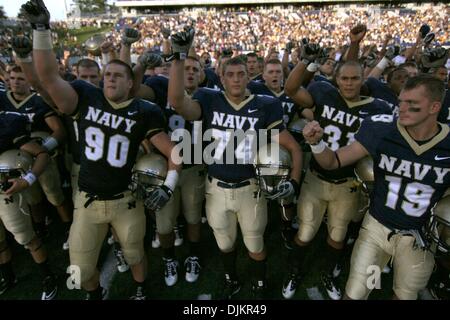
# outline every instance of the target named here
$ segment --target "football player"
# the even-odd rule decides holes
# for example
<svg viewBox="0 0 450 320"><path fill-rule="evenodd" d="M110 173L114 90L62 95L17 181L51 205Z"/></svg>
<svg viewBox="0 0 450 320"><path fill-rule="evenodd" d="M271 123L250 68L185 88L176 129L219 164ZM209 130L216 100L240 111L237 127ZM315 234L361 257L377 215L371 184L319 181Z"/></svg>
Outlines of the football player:
<svg viewBox="0 0 450 320"><path fill-rule="evenodd" d="M297 288L299 275L307 270L301 270L304 265L304 258L309 245L314 238L322 222L325 212L327 212L327 223L328 233L326 250L328 259L322 269L322 283L331 299L337 300L341 298L341 293L334 281L332 272L342 252L347 229L358 230L358 223L351 224L358 212L360 188L354 177L354 166L347 166L331 171L321 167L315 160L311 159L310 168L306 174L302 189L298 200L297 213L300 224L293 251L289 254L290 271L284 282L282 292L283 296L288 299L293 297ZM309 72L307 64L315 60L321 49L316 47L311 49L308 55L304 55L302 61L292 70L286 83L285 91L292 98L295 103L307 108L314 108L314 117L324 128L326 142L333 151L350 143L364 118L369 115L391 113L391 109L384 101L360 95L360 90L363 83L363 68L357 61L348 61L338 66L336 73L337 88L328 82L316 81L305 89L299 86L298 82L303 72Z"/></svg>
<svg viewBox="0 0 450 320"><path fill-rule="evenodd" d="M30 85L25 76L20 66L14 66L10 72L11 90L6 92L0 92L0 109L6 111L19 112L25 114L28 118L31 124L31 132L46 132L49 136L42 141L42 145L50 152L57 150L58 146L65 140L66 133L61 121L55 112L44 101L42 97L35 93L31 92ZM42 192L38 185L40 185L50 203L55 206L60 217L63 222L67 235L72 221L72 212L70 199L65 198L61 187L60 176L57 165L56 160L52 159L44 172L39 178L39 184L35 184L29 191L29 196L27 196L27 201L33 208L32 212L44 212L43 205ZM36 230L40 235L45 228L43 217L38 214L32 216L36 218ZM62 247L67 250L68 244L66 239Z"/></svg>
<svg viewBox="0 0 450 320"><path fill-rule="evenodd" d="M130 98L130 93L133 86L133 72L129 65L119 60L113 60L106 65L104 73L104 86L103 90L83 81L75 81L69 84L59 76L52 47L51 31L49 27L50 15L42 0L27 1L22 7L22 13L33 26L33 57L35 61L36 70L44 88L61 111L79 119L80 157L79 191L76 193L74 219L69 236L71 264L80 267L81 285L88 293L88 299L101 299L105 294L99 282L99 273L96 267L101 246L110 225L115 229L126 260L130 266L135 283L135 294L130 298L140 300L145 299L146 261L144 249L145 221L143 202L135 200L128 189L131 179L131 170L136 158L141 141L147 138L168 159L169 170L164 184L153 191L145 201L147 208L154 210L160 210L170 198L178 179L178 167L171 159L172 143L164 130L164 118L160 109L155 105L143 100Z"/></svg>
<svg viewBox="0 0 450 320"><path fill-rule="evenodd" d="M263 80L262 75L262 68L259 68L258 63L258 56L255 52L251 52L245 55L247 60L246 60L249 78L254 81L259 81Z"/></svg>
<svg viewBox="0 0 450 320"><path fill-rule="evenodd" d="M34 232L30 216L22 198L27 189L36 182L38 176L44 171L49 160L48 151L43 147L30 140L28 129L28 118L21 113L0 111L0 160L2 169L0 175L0 252L0 295L13 286L17 281L11 265L12 253L6 241L5 229L12 233L16 241L28 249L39 269L43 279L42 300L52 300L56 295L57 291L56 278L50 269L48 262L47 252L41 241ZM33 165L31 156L35 157Z"/></svg>
<svg viewBox="0 0 450 320"><path fill-rule="evenodd" d="M205 179L205 170L203 165L194 162L194 144L202 144L201 137L201 122L196 122L186 121L168 104L165 110L165 114L168 121L169 130L173 141L183 138L184 132L189 132L191 139L191 157L185 159L177 188L174 191L174 195L163 209L156 213L156 225L161 245L163 249L163 257L165 268L165 282L167 286L174 286L178 278L178 263L175 258L174 245L174 228L176 225L176 219L181 210L187 222L187 238L189 242L189 255L185 261L186 272L185 277L186 281L191 282L197 281L200 271L200 233L202 206L204 197ZM187 95L192 96L197 89L200 79L201 66L199 61L196 57L188 56L184 62L185 78L184 83Z"/></svg>
<svg viewBox="0 0 450 320"><path fill-rule="evenodd" d="M194 37L194 29L189 29L171 36L174 58L169 83L169 103L186 121L201 120L213 137L215 143L206 147L214 149L214 156L207 161L208 173L205 192L207 220L213 230L222 258L225 274L225 285L222 299L229 299L241 289L236 272L236 252L237 222L239 224L250 259L250 270L252 281L252 292L255 298L264 297L266 289L265 271L267 254L264 245L263 236L267 221L267 209L266 200L260 194L251 162L251 147L247 145L246 139L242 140L237 147L231 149L227 137L232 129L240 129L245 132L256 132L260 129L277 130L279 143L289 151L293 159L293 169L289 179L271 194L272 199L288 197L294 195L298 190L301 167L301 149L284 127L281 103L272 97L257 95L248 95L246 88L249 80L246 63L239 58L231 58L223 67L221 77L225 92L208 89L199 89L192 98L184 94L184 62ZM231 157L233 162L227 164L224 160Z"/></svg>
<svg viewBox="0 0 450 320"><path fill-rule="evenodd" d="M422 229L430 214L430 210L450 186L450 130L448 126L437 121L444 94L444 84L430 75L421 75L408 79L399 97L399 118L395 121L391 115L376 115L364 120L361 127L350 145L334 150L328 148L322 138L324 131L316 121L308 124L303 131L305 138L311 145L314 158L324 168L331 170L347 166L368 155L374 159L374 187L371 197L369 212L365 217L352 253L350 272L345 291L346 298L355 299L366 299L379 280L373 277L374 268L382 269L389 259L393 260L394 277L393 281L394 299L417 299L418 292L425 288L434 265L433 254L425 248Z"/></svg>

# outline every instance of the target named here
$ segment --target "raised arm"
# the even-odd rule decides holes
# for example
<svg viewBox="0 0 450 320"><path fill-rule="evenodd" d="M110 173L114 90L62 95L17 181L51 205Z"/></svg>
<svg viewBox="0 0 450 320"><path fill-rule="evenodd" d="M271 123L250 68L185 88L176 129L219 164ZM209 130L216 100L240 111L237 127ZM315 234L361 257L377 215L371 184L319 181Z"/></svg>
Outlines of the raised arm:
<svg viewBox="0 0 450 320"><path fill-rule="evenodd" d="M168 102L175 110L179 114L186 120L199 120L201 116L201 108L198 102L185 95L184 72L184 59L186 56L192 43L195 33L193 29L189 29L185 31L179 32L171 37L172 49L175 59L172 64L170 71L168 94Z"/></svg>
<svg viewBox="0 0 450 320"><path fill-rule="evenodd" d="M351 29L350 34L350 46L346 55L346 61L358 61L359 55L360 42L362 41L367 31L367 29L365 25L360 24Z"/></svg>
<svg viewBox="0 0 450 320"><path fill-rule="evenodd" d="M287 95L294 100L294 102L301 106L305 108L312 108L314 104L313 98L306 89L301 86L302 77L305 72L310 72L306 70L307 64L303 60L298 63L295 67L290 73L286 81L284 90Z"/></svg>
<svg viewBox="0 0 450 320"><path fill-rule="evenodd" d="M59 74L55 55L53 49L50 27L49 25L50 19L50 15L42 0L31 0L22 6L22 13L31 24L33 29L33 57L35 64L37 74L45 91L47 91L51 98L62 113L73 114L76 109L78 102L78 95L68 82L64 81Z"/></svg>
<svg viewBox="0 0 450 320"><path fill-rule="evenodd" d="M360 159L370 154L368 152L358 141L355 141L349 145L338 149L335 152L328 148L326 144L322 139L323 134L323 130L317 121L312 121L307 124L303 130L303 134L307 143L311 145L312 154L322 168L329 170L338 169L338 168L347 166L356 162Z"/></svg>

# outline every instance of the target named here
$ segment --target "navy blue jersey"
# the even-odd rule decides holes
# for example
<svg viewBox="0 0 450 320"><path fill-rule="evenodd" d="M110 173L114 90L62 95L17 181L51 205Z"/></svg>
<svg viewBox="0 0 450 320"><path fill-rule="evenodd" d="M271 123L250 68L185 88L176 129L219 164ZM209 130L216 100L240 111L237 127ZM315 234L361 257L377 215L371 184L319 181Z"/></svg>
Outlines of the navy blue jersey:
<svg viewBox="0 0 450 320"><path fill-rule="evenodd" d="M336 87L326 82L321 81L312 83L308 88L308 91L311 95L315 103L314 117L320 124L324 131L323 139L327 144L330 149L334 150L347 145L354 141L354 135L359 128L362 121L369 115L384 114L391 114L391 109L384 101L370 97L363 97L359 102L351 102L344 99L340 94ZM349 166L334 170L326 170L321 167L313 157L310 163L311 169L330 179L341 179L354 176L353 166Z"/></svg>
<svg viewBox="0 0 450 320"><path fill-rule="evenodd" d="M144 84L152 88L155 94L155 101L154 101L160 108L164 110L166 108L167 104L168 83L169 79L167 77L160 75L156 75L158 76L153 76L148 78L145 82Z"/></svg>
<svg viewBox="0 0 450 320"><path fill-rule="evenodd" d="M210 68L205 68L204 71L206 79L205 80L206 84L205 87L218 90L224 90L224 88L221 82L220 78L216 73L214 69Z"/></svg>
<svg viewBox="0 0 450 320"><path fill-rule="evenodd" d="M280 100L283 110L283 121L286 126L292 121L300 107L294 103L294 101L284 93L284 90L278 93L271 91L263 82L250 81L247 87L253 95L255 94L271 96Z"/></svg>
<svg viewBox="0 0 450 320"><path fill-rule="evenodd" d="M369 91L369 96L376 98L386 101L391 108L393 112L397 112L399 104L398 98L394 91L385 83L373 77L369 77L365 82L365 84Z"/></svg>
<svg viewBox="0 0 450 320"><path fill-rule="evenodd" d="M8 112L0 111L0 153L12 149L18 149L24 144L30 140L29 133L29 123L27 117L21 113L15 112Z"/></svg>
<svg viewBox="0 0 450 320"><path fill-rule="evenodd" d="M44 101L39 95L33 93L25 99L21 101L17 101L15 100L11 91L0 91L0 110L4 111L17 112L21 113L27 116L31 125L31 131L43 131L51 133L51 130L45 122L45 118L56 115L55 111L47 104Z"/></svg>
<svg viewBox="0 0 450 320"><path fill-rule="evenodd" d="M332 80L329 78L323 75L319 75L321 74L317 75L314 75L313 79L315 82L320 81L327 82L331 84L332 84Z"/></svg>
<svg viewBox="0 0 450 320"><path fill-rule="evenodd" d="M172 141L176 143L180 142L183 138L183 131L189 132L190 136L190 155L186 154L183 154L183 168L187 168L194 164L202 164L201 154L203 145L202 134L202 121L187 121L174 110L175 109L168 104L164 111L165 116L168 122L168 132L170 136ZM195 160L194 156L196 152L200 155Z"/></svg>
<svg viewBox="0 0 450 320"><path fill-rule="evenodd" d="M79 136L78 121L69 116L65 115L63 117L63 123L65 127L65 129L67 133L67 142L68 150L71 155L73 160L76 164L80 164L80 151Z"/></svg>
<svg viewBox="0 0 450 320"><path fill-rule="evenodd" d="M438 120L439 122L448 124L450 127L450 90L447 89L445 93L444 101L443 102L440 113L439 112Z"/></svg>
<svg viewBox="0 0 450 320"><path fill-rule="evenodd" d="M259 74L253 77L250 77L250 80L253 81L260 82L264 83L265 82L263 78L262 73Z"/></svg>
<svg viewBox="0 0 450 320"><path fill-rule="evenodd" d="M210 135L213 142L205 147L205 153L213 155L212 161L204 159L208 167L208 174L216 178L228 182L236 182L255 177L253 166L254 148L254 143L258 144L258 129L276 129L280 131L284 130L283 113L280 101L272 97L260 95L251 95L238 105L230 101L223 92L210 89L200 89L194 94L193 99L198 101L201 106L203 123L206 138ZM237 129L247 133L246 138L240 141L235 138L230 142ZM233 163L227 164L230 157Z"/></svg>
<svg viewBox="0 0 450 320"><path fill-rule="evenodd" d="M413 140L404 127L394 121L392 116L384 115L378 115L366 119L354 138L368 150L374 161L374 189L371 195L370 212L379 222L388 227L402 230L411 229L420 229L429 217L430 210L450 186L450 142L449 127L440 123L441 130L433 139L423 144L419 144Z"/></svg>
<svg viewBox="0 0 450 320"><path fill-rule="evenodd" d="M77 109L74 115L79 121L80 161L79 188L83 191L101 196L111 196L127 190L131 177L131 171L135 161L140 144L145 137L149 137L164 130L164 117L160 108L154 104L141 99L132 99L122 103L116 104L106 99L102 90L84 81L75 81L71 83L78 95L78 102Z"/></svg>

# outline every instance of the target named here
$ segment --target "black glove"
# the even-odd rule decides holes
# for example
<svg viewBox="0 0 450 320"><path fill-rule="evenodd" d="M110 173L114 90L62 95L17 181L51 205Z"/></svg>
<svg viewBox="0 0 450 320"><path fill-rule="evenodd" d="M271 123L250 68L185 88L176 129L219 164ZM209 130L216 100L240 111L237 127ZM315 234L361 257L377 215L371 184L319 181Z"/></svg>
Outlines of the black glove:
<svg viewBox="0 0 450 320"><path fill-rule="evenodd" d="M385 56L387 59L392 61L395 57L399 55L400 51L400 47L397 45L393 46L392 46L387 49L386 52Z"/></svg>
<svg viewBox="0 0 450 320"><path fill-rule="evenodd" d="M430 43L434 40L435 36L435 33L431 33L427 34L423 40L423 45L426 46L430 45Z"/></svg>
<svg viewBox="0 0 450 320"><path fill-rule="evenodd" d="M285 49L289 54L291 53L293 48L295 48L295 43L291 41L287 43Z"/></svg>
<svg viewBox="0 0 450 320"><path fill-rule="evenodd" d="M161 32L163 36L164 39L169 39L169 38L171 34L171 30L167 28L161 27Z"/></svg>
<svg viewBox="0 0 450 320"><path fill-rule="evenodd" d="M221 54L224 57L230 57L234 54L233 53L232 49L228 48L226 49L224 49Z"/></svg>
<svg viewBox="0 0 450 320"><path fill-rule="evenodd" d="M147 209L154 211L158 211L165 206L170 199L173 193L171 189L164 185L163 185L159 187L158 187L151 192L144 201L144 204Z"/></svg>
<svg viewBox="0 0 450 320"><path fill-rule="evenodd" d="M321 49L320 44L308 43L302 47L301 58L303 63L308 64L314 62L318 57L320 53Z"/></svg>
<svg viewBox="0 0 450 320"><path fill-rule="evenodd" d="M431 49L425 50L422 56L421 60L423 67L428 68L435 68L439 67L444 66L447 60L449 55L449 51L442 47L437 47Z"/></svg>
<svg viewBox="0 0 450 320"><path fill-rule="evenodd" d="M140 64L146 68L144 69L151 69L162 65L162 57L159 55L155 53L149 52L144 52L138 59L139 64Z"/></svg>
<svg viewBox="0 0 450 320"><path fill-rule="evenodd" d="M376 52L372 52L366 57L365 62L365 66L370 68L374 68L377 64L378 60L378 54Z"/></svg>
<svg viewBox="0 0 450 320"><path fill-rule="evenodd" d="M12 40L12 47L14 51L18 57L23 59L29 57L31 52L32 52L32 43L30 39L24 36L15 36Z"/></svg>
<svg viewBox="0 0 450 320"><path fill-rule="evenodd" d="M172 35L171 37L171 41L172 51L175 58L181 59L185 59L188 53L194 39L195 31L192 27L187 27L184 31L177 32L177 33Z"/></svg>
<svg viewBox="0 0 450 320"><path fill-rule="evenodd" d="M279 184L271 194L266 196L266 199L270 200L281 199L287 198L293 196L298 197L300 188L298 183L293 179L290 179L286 181Z"/></svg>
<svg viewBox="0 0 450 320"><path fill-rule="evenodd" d="M38 30L43 30L50 29L49 22L50 24L50 15L43 1L41 0L30 0L21 6L21 13L31 25L33 29Z"/></svg>
<svg viewBox="0 0 450 320"><path fill-rule="evenodd" d="M137 29L129 28L125 28L123 31L121 41L121 43L127 46L131 46L134 42L137 42L140 38L141 37L140 33Z"/></svg>

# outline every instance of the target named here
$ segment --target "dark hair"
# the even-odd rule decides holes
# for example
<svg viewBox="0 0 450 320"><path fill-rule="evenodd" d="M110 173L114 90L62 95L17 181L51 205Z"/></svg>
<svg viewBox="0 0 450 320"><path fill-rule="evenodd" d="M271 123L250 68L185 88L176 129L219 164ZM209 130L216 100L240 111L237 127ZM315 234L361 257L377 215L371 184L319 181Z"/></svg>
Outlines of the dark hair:
<svg viewBox="0 0 450 320"><path fill-rule="evenodd" d="M362 78L364 74L364 70L363 67L360 62L351 60L349 61L345 61L347 62L337 64L335 71L335 77L337 78L339 74L341 69L345 66L354 66L360 68L361 72L361 73Z"/></svg>
<svg viewBox="0 0 450 320"><path fill-rule="evenodd" d="M76 65L76 69L78 73L80 67L89 68L97 68L98 71L100 71L100 68L97 62L91 59L86 58L79 60L77 64Z"/></svg>
<svg viewBox="0 0 450 320"><path fill-rule="evenodd" d="M246 63L242 59L238 57L234 57L224 63L222 70L222 75L226 74L225 73L225 71L228 66L232 66L241 65L245 67L246 72L248 72Z"/></svg>
<svg viewBox="0 0 450 320"><path fill-rule="evenodd" d="M395 68L394 68L387 73L387 78L386 76L387 83L390 83L394 74L395 73L399 71L403 71L406 72L408 71L404 68L402 67L397 67Z"/></svg>
<svg viewBox="0 0 450 320"><path fill-rule="evenodd" d="M405 91L411 90L419 87L423 86L427 95L430 100L434 102L438 102L442 103L445 95L445 83L441 80L431 75L427 74L421 74L414 77L409 78L406 83L403 89Z"/></svg>
<svg viewBox="0 0 450 320"><path fill-rule="evenodd" d="M23 72L22 68L18 65L13 65L9 71L9 73L13 72L18 73L23 73Z"/></svg>
<svg viewBox="0 0 450 320"><path fill-rule="evenodd" d="M247 58L250 57L254 57L258 58L258 56L255 52L251 52L246 54Z"/></svg>
<svg viewBox="0 0 450 320"><path fill-rule="evenodd" d="M399 67L404 67L402 68L411 67L418 69L418 67L416 63L411 61L410 61L399 65Z"/></svg>
<svg viewBox="0 0 450 320"><path fill-rule="evenodd" d="M134 80L134 73L131 67L126 63L120 60L117 59L111 60L105 67L106 70L106 67L112 64L120 65L124 67L126 70L126 72L130 79Z"/></svg>
<svg viewBox="0 0 450 320"><path fill-rule="evenodd" d="M268 60L266 63L265 61L264 68L265 69L268 64L273 64L282 65L281 61L278 59L272 59Z"/></svg>

